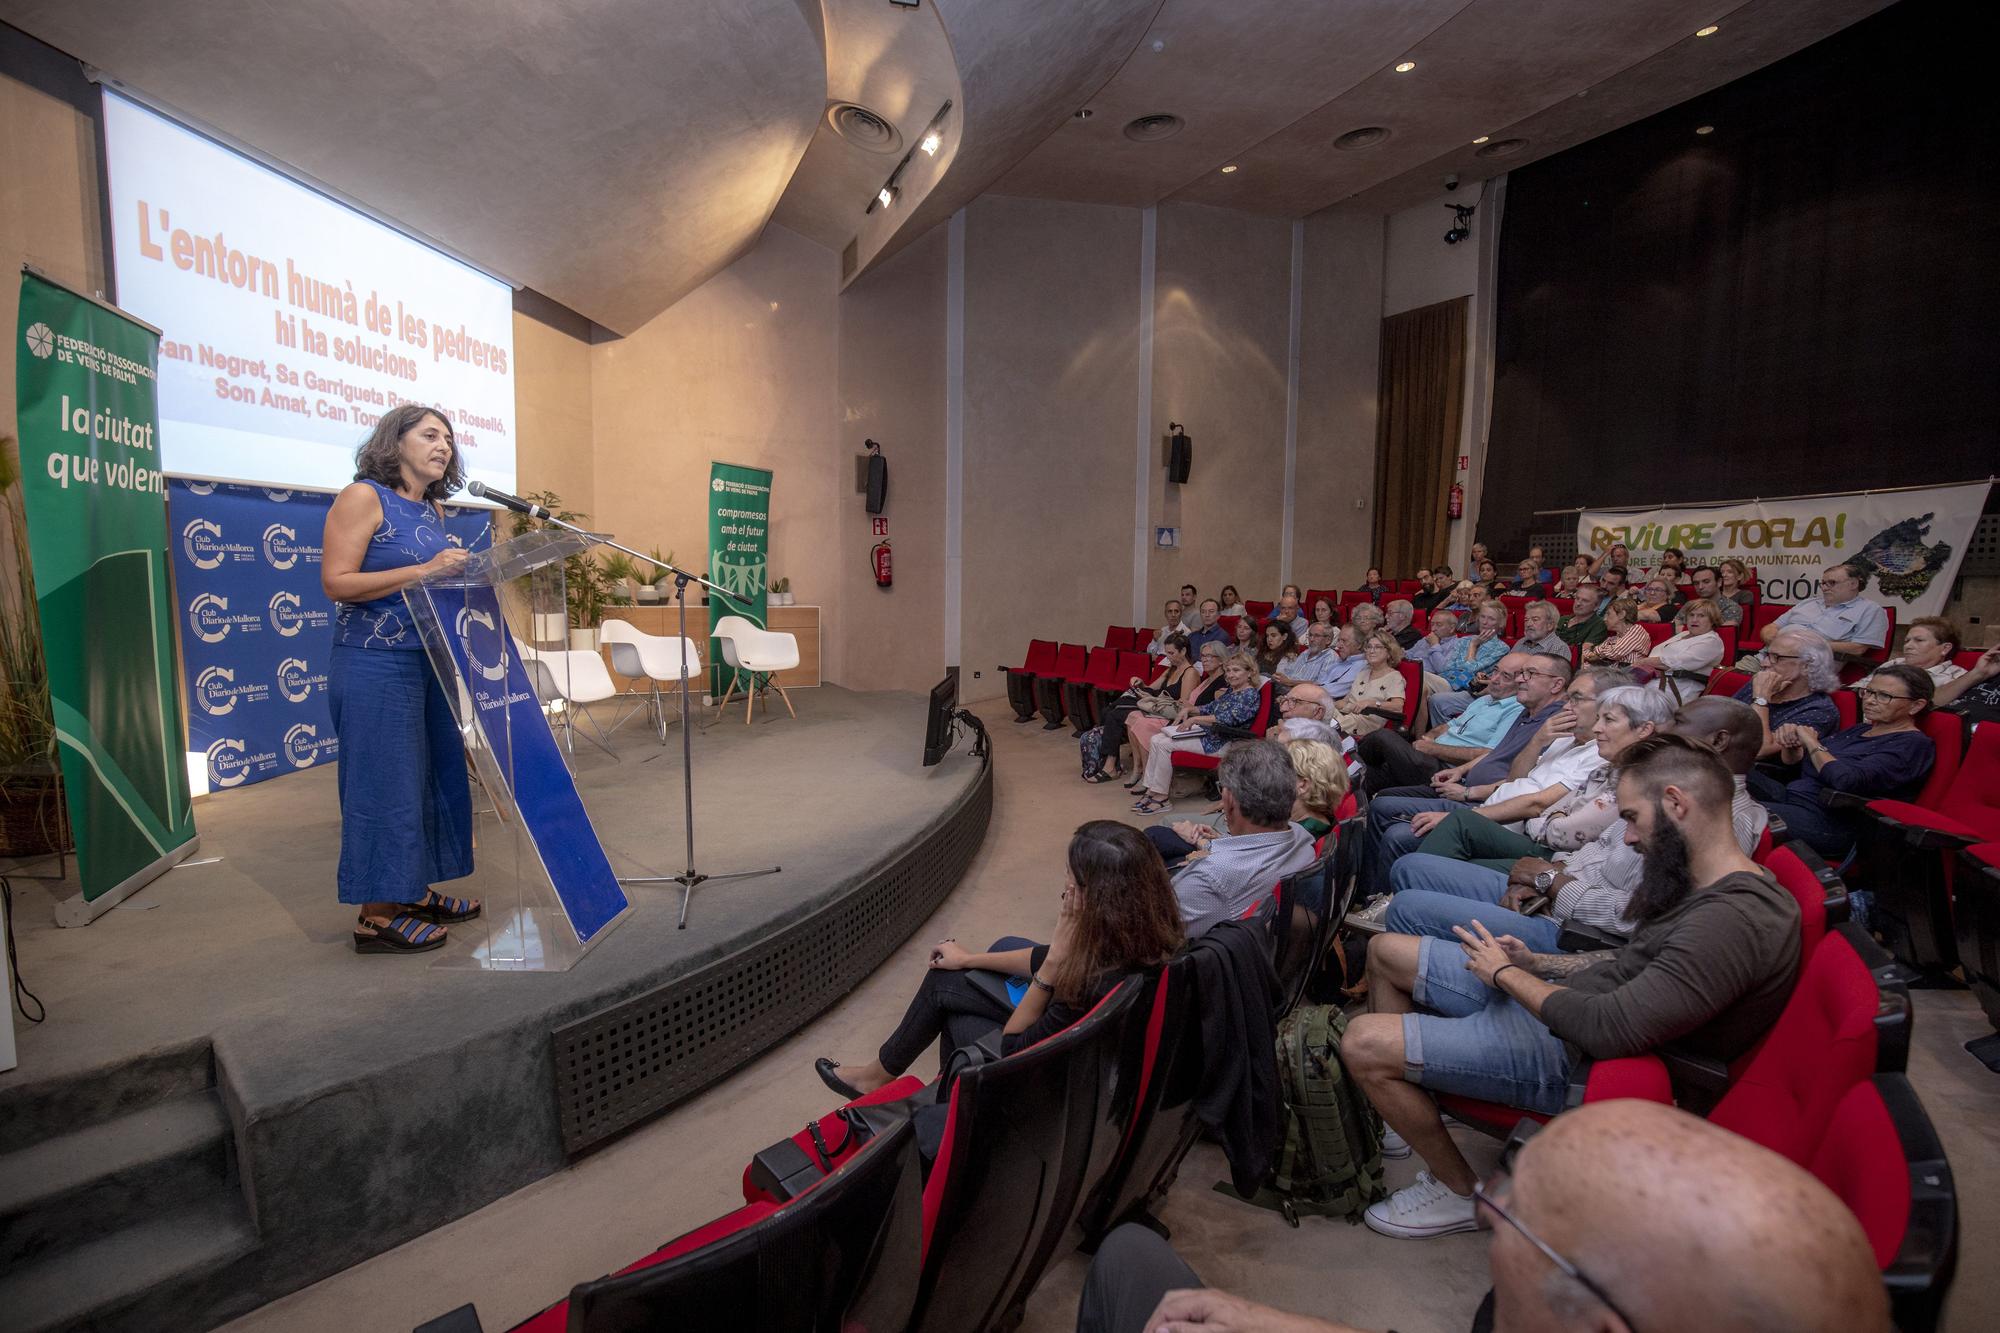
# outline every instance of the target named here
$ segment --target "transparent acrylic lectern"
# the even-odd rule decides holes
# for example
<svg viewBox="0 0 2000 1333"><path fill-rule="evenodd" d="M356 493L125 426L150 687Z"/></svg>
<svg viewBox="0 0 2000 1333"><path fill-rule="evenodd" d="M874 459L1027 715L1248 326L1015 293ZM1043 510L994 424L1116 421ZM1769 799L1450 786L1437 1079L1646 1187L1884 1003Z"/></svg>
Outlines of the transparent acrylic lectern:
<svg viewBox="0 0 2000 1333"><path fill-rule="evenodd" d="M567 702L542 699L534 678L564 673L568 623L562 561L592 545L587 536L538 530L473 554L457 572L424 578L404 589L405 600L458 723L469 757L492 800L498 825L478 819L475 856L484 908L481 919L452 927L453 932L485 929L485 939L469 960L455 950L438 965L508 970L566 970L582 958L626 912L629 905L592 826L544 710Z"/></svg>

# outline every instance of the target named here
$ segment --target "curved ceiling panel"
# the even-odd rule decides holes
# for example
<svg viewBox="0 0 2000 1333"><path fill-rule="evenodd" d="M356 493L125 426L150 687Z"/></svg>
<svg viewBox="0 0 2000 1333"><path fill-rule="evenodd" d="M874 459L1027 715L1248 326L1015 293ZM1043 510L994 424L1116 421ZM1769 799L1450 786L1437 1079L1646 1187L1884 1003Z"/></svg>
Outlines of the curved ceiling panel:
<svg viewBox="0 0 2000 1333"><path fill-rule="evenodd" d="M642 0L596 0L587 6L534 0L327 0L287 5L251 0L162 5L155 0L15 0L8 17L15 25L621 333L635 329L747 249L765 225L819 123L826 91L825 61L812 0L701 0L662 6Z"/></svg>

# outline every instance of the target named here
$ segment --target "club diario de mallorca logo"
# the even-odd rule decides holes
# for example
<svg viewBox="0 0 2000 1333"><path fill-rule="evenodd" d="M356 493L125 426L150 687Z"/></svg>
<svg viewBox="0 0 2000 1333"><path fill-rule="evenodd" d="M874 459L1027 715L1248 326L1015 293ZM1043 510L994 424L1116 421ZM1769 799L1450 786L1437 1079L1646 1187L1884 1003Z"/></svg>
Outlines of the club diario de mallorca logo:
<svg viewBox="0 0 2000 1333"><path fill-rule="evenodd" d="M262 681L247 681L238 685L236 671L220 666L209 666L196 677L194 697L196 703L207 715L219 717L232 713L238 702L259 703L268 699L269 686Z"/></svg>
<svg viewBox="0 0 2000 1333"><path fill-rule="evenodd" d="M304 628L323 629L330 623L330 613L325 609L303 608L299 594L282 590L272 596L268 604L268 615L272 628L282 637L296 637Z"/></svg>
<svg viewBox="0 0 2000 1333"><path fill-rule="evenodd" d="M263 628L260 619L252 614L230 612L228 599L212 593L200 593L190 602L188 608L188 619L191 631L202 642L212 644L222 642L233 630L240 629L247 633L254 633Z"/></svg>
<svg viewBox="0 0 2000 1333"><path fill-rule="evenodd" d="M36 322L25 331L26 343L31 353L39 359L45 359L52 355L54 348L54 333L46 323Z"/></svg>
<svg viewBox="0 0 2000 1333"><path fill-rule="evenodd" d="M207 746L206 756L211 788L228 788L240 785L247 780L252 766L252 759L242 738L221 738Z"/></svg>
<svg viewBox="0 0 2000 1333"><path fill-rule="evenodd" d="M316 725L299 722L287 730L282 742L284 757L296 770L310 767L324 754L337 753L338 738L334 736L320 737Z"/></svg>
<svg viewBox="0 0 2000 1333"><path fill-rule="evenodd" d="M276 684L283 698L292 703L306 703L315 692L324 692L328 686L326 673L313 673L305 659L293 657L280 662L276 671Z"/></svg>
<svg viewBox="0 0 2000 1333"><path fill-rule="evenodd" d="M478 675L489 681L503 682L507 675L504 646L499 641L499 635L493 618L484 611L469 607L460 608L455 621L455 632L465 648L468 663ZM479 627L480 633L472 632L475 625Z"/></svg>
<svg viewBox="0 0 2000 1333"><path fill-rule="evenodd" d="M295 528L279 523L271 523L263 532L261 541L263 556L273 569L290 570L303 558L310 564L318 564L323 548L310 542L300 542Z"/></svg>
<svg viewBox="0 0 2000 1333"><path fill-rule="evenodd" d="M183 527L183 546L189 560L197 569L214 570L228 560L243 560L254 559L254 549L244 543L233 543L226 540L221 525L211 520L197 517Z"/></svg>

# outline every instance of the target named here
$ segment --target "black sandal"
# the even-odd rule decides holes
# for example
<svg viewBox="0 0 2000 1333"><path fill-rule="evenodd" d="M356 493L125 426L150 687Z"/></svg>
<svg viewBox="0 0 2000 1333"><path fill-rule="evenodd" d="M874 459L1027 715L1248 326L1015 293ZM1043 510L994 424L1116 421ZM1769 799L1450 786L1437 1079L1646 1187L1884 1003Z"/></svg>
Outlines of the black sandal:
<svg viewBox="0 0 2000 1333"><path fill-rule="evenodd" d="M821 1057L816 1060L814 1065L815 1071L819 1077L832 1091L851 1100L858 1098L863 1095L859 1090L839 1077L837 1071L840 1066L829 1058Z"/></svg>
<svg viewBox="0 0 2000 1333"><path fill-rule="evenodd" d="M1123 778L1123 774L1112 772L1106 772L1101 769L1095 773L1084 776L1083 780L1088 783L1100 784L1109 782Z"/></svg>
<svg viewBox="0 0 2000 1333"><path fill-rule="evenodd" d="M417 903L404 905L406 912L419 920L439 924L455 923L473 919L481 915L482 905L476 900L451 898L427 889L427 898Z"/></svg>
<svg viewBox="0 0 2000 1333"><path fill-rule="evenodd" d="M383 953L421 953L442 947L446 942L447 933L441 926L421 920L407 913L396 915L386 926L361 918L352 937L356 954Z"/></svg>

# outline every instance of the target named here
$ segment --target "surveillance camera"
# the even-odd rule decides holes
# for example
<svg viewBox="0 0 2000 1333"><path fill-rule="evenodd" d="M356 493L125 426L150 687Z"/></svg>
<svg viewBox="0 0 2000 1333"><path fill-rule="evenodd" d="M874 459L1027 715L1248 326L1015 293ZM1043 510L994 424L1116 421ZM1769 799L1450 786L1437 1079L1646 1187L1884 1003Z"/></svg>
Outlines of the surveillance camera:
<svg viewBox="0 0 2000 1333"><path fill-rule="evenodd" d="M1444 188L1448 191L1454 191L1458 188L1459 182L1459 178L1457 174L1453 173L1447 175L1444 179Z"/></svg>

